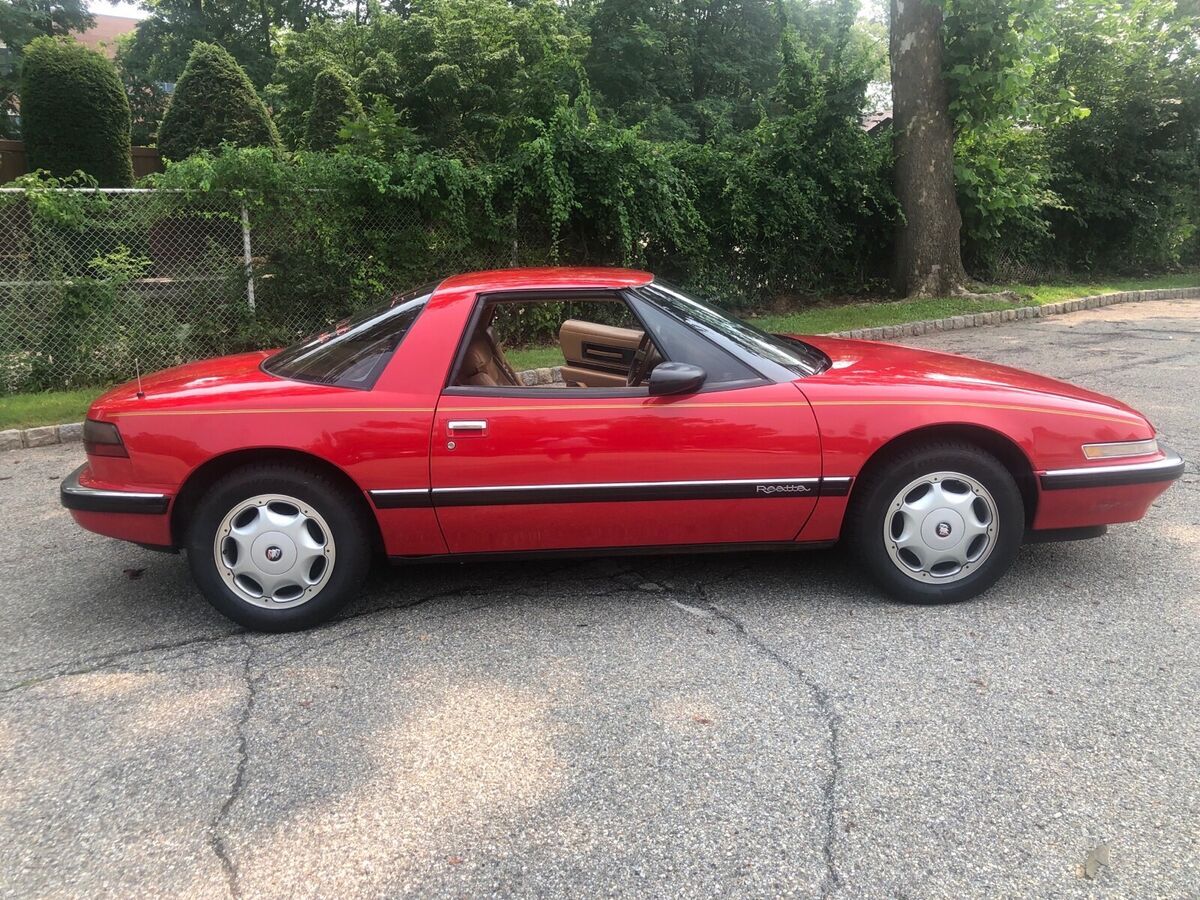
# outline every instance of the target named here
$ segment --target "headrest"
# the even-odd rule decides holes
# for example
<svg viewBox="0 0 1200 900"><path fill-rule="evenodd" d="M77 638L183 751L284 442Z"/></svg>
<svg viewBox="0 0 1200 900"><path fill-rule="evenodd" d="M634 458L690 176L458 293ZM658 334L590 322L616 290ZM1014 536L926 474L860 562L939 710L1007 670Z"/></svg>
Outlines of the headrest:
<svg viewBox="0 0 1200 900"><path fill-rule="evenodd" d="M466 351L463 363L463 375L468 376L473 375L483 371L490 365L493 359L493 354L490 343L485 337L479 336L472 340Z"/></svg>

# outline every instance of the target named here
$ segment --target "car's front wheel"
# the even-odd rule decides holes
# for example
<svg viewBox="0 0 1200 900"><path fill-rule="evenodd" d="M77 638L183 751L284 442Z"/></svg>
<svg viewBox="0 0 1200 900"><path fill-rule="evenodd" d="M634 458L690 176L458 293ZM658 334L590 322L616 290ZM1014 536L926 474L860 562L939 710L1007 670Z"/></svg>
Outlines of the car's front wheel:
<svg viewBox="0 0 1200 900"><path fill-rule="evenodd" d="M355 498L321 473L272 463L238 469L216 482L195 507L185 547L193 577L210 603L226 616L251 629L276 632L299 630L330 618L356 595L370 566L370 538Z"/></svg>
<svg viewBox="0 0 1200 900"><path fill-rule="evenodd" d="M940 443L905 451L875 467L856 487L847 525L850 539L872 575L887 592L901 600L924 603L956 602L976 596L990 587L1008 570L1018 551L1025 527L1022 497L1013 476L997 458L968 444Z"/></svg>

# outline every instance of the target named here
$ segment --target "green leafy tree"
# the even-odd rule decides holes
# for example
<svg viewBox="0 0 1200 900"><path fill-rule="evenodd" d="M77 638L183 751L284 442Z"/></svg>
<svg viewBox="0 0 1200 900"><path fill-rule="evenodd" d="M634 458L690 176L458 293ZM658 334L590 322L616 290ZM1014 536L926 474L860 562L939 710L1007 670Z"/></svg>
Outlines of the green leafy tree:
<svg viewBox="0 0 1200 900"><path fill-rule="evenodd" d="M265 106L247 76L230 54L217 45L197 43L176 86L160 127L158 145L164 156L173 160L180 160L201 150L215 150L225 143L241 146L279 146L279 136Z"/></svg>
<svg viewBox="0 0 1200 900"><path fill-rule="evenodd" d="M1046 214L1060 202L1049 186L1050 164L1046 148L1046 133L1065 121L1086 116L1089 110L1080 106L1070 85L1060 85L1055 91L1035 90L1039 72L1059 58L1056 23L1066 5L1034 0L999 4L986 0L947 0L945 7L945 76L949 91L949 107L955 130L955 174L958 202L963 218L963 245L968 261L986 273L1003 274L1049 236Z"/></svg>
<svg viewBox="0 0 1200 900"><path fill-rule="evenodd" d="M896 208L889 182L891 160L888 144L865 133L859 124L866 84L875 62L851 36L853 22L852 5L831 31L819 30L813 46L789 26L780 37L781 72L761 121L750 133L684 152L685 168L699 188L698 206L708 227L712 263L697 273L710 290L734 303L754 303L840 285L860 284L883 270Z"/></svg>
<svg viewBox="0 0 1200 900"><path fill-rule="evenodd" d="M46 170L59 178L81 170L105 187L129 187L133 179L130 144L131 115L128 101L113 65L101 55L65 38L39 37L26 46L22 67L21 100L25 144L30 168Z"/></svg>
<svg viewBox="0 0 1200 900"><path fill-rule="evenodd" d="M599 119L586 96L559 107L547 122L538 124L535 135L520 144L505 169L494 204L498 209L514 209L514 219L527 234L545 234L549 261L602 264L641 264L654 258L696 255L703 246L703 227L693 203L694 190L683 172L634 131Z"/></svg>
<svg viewBox="0 0 1200 900"><path fill-rule="evenodd" d="M314 82L312 107L308 113L306 145L310 150L331 150L340 143L339 134L346 119L360 117L364 111L346 72L331 67L323 71Z"/></svg>
<svg viewBox="0 0 1200 900"><path fill-rule="evenodd" d="M1037 68L1055 56L1052 22L1058 6L1049 0L940 0L916 3L891 1L890 57L895 114L896 188L905 217L898 234L895 271L896 286L909 295L932 296L969 292L970 284L962 258L962 237L969 244L994 239L1009 228L1038 228L1039 216L1056 201L1046 186L1048 171L1026 167L1044 162L1036 135L1026 140L1013 131L1044 129L1070 117L1086 115L1066 86L1054 95L1038 95L1033 89Z"/></svg>
<svg viewBox="0 0 1200 900"><path fill-rule="evenodd" d="M83 0L7 0L0 4L0 138L16 136L13 122L17 113L17 93L19 85L21 55L25 46L38 36L64 36L72 32L82 32L95 22Z"/></svg>
<svg viewBox="0 0 1200 900"><path fill-rule="evenodd" d="M1061 202L1047 213L1053 238L1046 248L1046 259L1053 267L1122 269L1137 272L1200 260L1200 18L1195 2L1164 0L1076 0L1059 11L1057 21L1059 52L1044 69L1038 92L1052 99L1069 88L1092 113L1085 118L1073 118L1046 132L1050 174L1048 186Z"/></svg>
<svg viewBox="0 0 1200 900"><path fill-rule="evenodd" d="M377 12L362 26L350 19L322 23L283 38L279 64L266 94L276 114L285 143L292 148L302 146L316 77L330 65L342 68L358 81L368 106L376 96L385 98L428 147L443 149L469 160L489 160L528 132L526 120L546 121L557 107L560 97L576 98L586 82L582 64L587 38L572 26L552 0L535 0L519 7L500 0L431 0L405 15Z"/></svg>
<svg viewBox="0 0 1200 900"><path fill-rule="evenodd" d="M773 0L677 0L652 4L639 0L597 0L583 13L591 39L586 68L600 104L614 109L621 120L630 124L643 123L649 134L666 139L704 140L726 128L741 130L753 127L757 119L756 102L770 91L777 77L781 24Z"/></svg>
<svg viewBox="0 0 1200 900"><path fill-rule="evenodd" d="M273 72L278 34L287 31L302 32L312 25L341 14L341 0L259 0L249 3L238 0L143 0L141 5L151 14L140 22L126 52L128 69L139 77L152 81L173 82L180 77L196 41L220 44L230 52L258 87L265 84Z"/></svg>
<svg viewBox="0 0 1200 900"><path fill-rule="evenodd" d="M138 4L150 14L138 24L134 34L121 41L117 61L135 109L135 131L140 142L156 132L166 104L162 86L178 81L197 40L225 47L259 89L268 82L274 70L281 35L304 32L308 27L342 14L342 0L255 0L251 4L240 0L143 0Z"/></svg>

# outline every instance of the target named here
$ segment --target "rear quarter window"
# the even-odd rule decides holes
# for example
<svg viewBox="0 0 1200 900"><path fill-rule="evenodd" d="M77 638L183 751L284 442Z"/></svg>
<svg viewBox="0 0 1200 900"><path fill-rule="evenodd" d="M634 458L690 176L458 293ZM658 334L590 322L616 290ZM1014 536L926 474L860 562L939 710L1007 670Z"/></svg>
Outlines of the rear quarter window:
<svg viewBox="0 0 1200 900"><path fill-rule="evenodd" d="M288 347L263 362L263 370L278 377L314 383L367 390L373 387L392 356L429 300L438 283L432 283L410 291L393 295L386 304L345 319L325 330Z"/></svg>

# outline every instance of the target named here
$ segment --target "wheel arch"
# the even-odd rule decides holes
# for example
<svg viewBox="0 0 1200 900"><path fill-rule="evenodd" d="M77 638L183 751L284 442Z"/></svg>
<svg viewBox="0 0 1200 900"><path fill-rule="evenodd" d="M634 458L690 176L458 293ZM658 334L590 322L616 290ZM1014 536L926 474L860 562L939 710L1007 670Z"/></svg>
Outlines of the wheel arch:
<svg viewBox="0 0 1200 900"><path fill-rule="evenodd" d="M1013 476L1022 497L1027 523L1033 522L1037 507L1038 490L1032 462L1016 442L1001 432L989 427L966 423L946 423L919 427L894 437L874 450L862 467L854 481L849 500L852 504L855 499L854 489L864 478L896 455L909 449L933 441L959 441L973 445L997 458Z"/></svg>
<svg viewBox="0 0 1200 900"><path fill-rule="evenodd" d="M382 552L383 542L378 520L363 490L343 469L316 455L302 451L279 447L261 447L231 451L209 459L189 473L172 503L170 515L171 537L176 548L182 545L184 536L184 523L207 488L226 475L246 465L268 463L281 463L320 472L346 489L369 524L376 552Z"/></svg>

